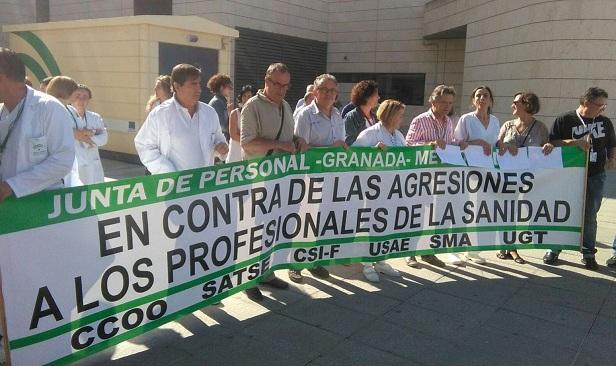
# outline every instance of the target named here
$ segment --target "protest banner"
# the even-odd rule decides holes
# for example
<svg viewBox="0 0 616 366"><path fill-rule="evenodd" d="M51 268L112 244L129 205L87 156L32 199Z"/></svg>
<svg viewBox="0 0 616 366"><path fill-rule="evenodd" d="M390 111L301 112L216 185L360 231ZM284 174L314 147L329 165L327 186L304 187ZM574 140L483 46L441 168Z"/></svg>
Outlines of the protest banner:
<svg viewBox="0 0 616 366"><path fill-rule="evenodd" d="M405 148L314 149L304 154L275 156L259 160L46 192L4 202L0 207L0 265L6 332L12 365L67 364L143 333L256 284L259 279L277 269L311 267L436 253L506 249L548 248L578 250L580 244L585 174L585 154L577 148L562 148L562 168L508 171L442 164L430 147Z"/></svg>

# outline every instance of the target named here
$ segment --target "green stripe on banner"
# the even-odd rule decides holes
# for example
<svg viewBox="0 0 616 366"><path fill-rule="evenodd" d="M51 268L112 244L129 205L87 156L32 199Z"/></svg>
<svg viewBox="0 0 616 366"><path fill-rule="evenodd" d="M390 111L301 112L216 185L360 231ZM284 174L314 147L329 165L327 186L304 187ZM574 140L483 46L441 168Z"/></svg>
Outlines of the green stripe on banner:
<svg viewBox="0 0 616 366"><path fill-rule="evenodd" d="M340 148L329 148L311 149L305 154L273 156L264 159L238 162L225 165L129 179L112 182L42 192L17 199L13 197L4 201L0 213L0 235L54 224L180 198L273 180L295 175L302 175L314 173L325 173L375 171L395 171L443 168L457 168L454 166L440 163L438 159L417 164L419 157L431 152L434 148L427 146L413 147L390 148L385 151L373 148L351 148L347 150ZM199 189L199 178L204 174L219 174L224 171L229 175L238 170L248 171L251 167L259 169L269 166L282 166L286 164L291 167L266 176L258 175L254 178L241 181L218 184L211 182ZM71 197L74 203L82 194L86 195L87 206L84 211L74 214L64 214L52 219L47 218L54 208L54 197L58 197L62 202ZM187 191L180 193L174 192L162 197L156 197L156 187L161 180L168 179L176 181L180 176L193 174ZM568 168L584 168L586 163L585 153L575 147L564 147L562 151L564 164ZM375 167L350 165L354 156L359 160L382 161L394 155L405 161L399 164L395 161L391 166ZM89 205L92 193L109 191L111 205L107 207L97 204L94 208ZM130 202L124 202L118 191L129 192L141 186L146 193L146 199L137 198ZM301 162L311 168L302 170L301 165L292 166ZM459 167L463 169L483 170L480 168Z"/></svg>
<svg viewBox="0 0 616 366"><path fill-rule="evenodd" d="M349 244L361 242L370 242L438 234L485 232L490 232L496 229L500 231L529 230L542 230L580 233L581 229L577 227L566 226L512 225L510 226L493 226L471 227L422 230L391 234L382 236L358 236L329 239L310 242L301 241L281 243L255 257L212 273L181 284L101 311L49 330L30 336L10 341L10 349L18 349L53 338L91 323L128 310L184 291L239 269L247 267L268 257L276 251L286 249L319 246L335 244ZM528 245L507 245L467 247L455 248L457 247L401 252L375 257L368 257L334 260L328 260L327 264L347 263L365 261L375 261L412 255L421 255L475 250L479 251L497 249L511 249L515 248L526 249L557 248L553 245L543 245L530 244ZM312 264L297 264L281 264L282 268L304 268ZM560 249L577 249L580 244L563 245ZM313 261L312 266L317 265Z"/></svg>
<svg viewBox="0 0 616 366"><path fill-rule="evenodd" d="M31 71L35 76L39 82L46 78L47 76L44 70L39 64L36 60L29 55L22 53L18 53L17 55L21 58L27 68L31 70Z"/></svg>
<svg viewBox="0 0 616 366"><path fill-rule="evenodd" d="M323 260L302 264L282 264L273 267L258 278L242 284L222 293L201 302L197 303L153 321L91 346L86 349L79 351L47 364L48 365L66 365L89 356L109 347L113 346L154 329L164 324L178 319L194 312L210 304L218 302L239 292L256 285L264 277L275 271L285 269L298 269L311 268L317 266L349 264L362 262L383 260L391 258L396 258L407 257L414 254L418 255L433 254L433 250L423 250L415 252L403 252L376 257L360 257L347 259L327 260ZM506 247L511 250L534 249L556 249L569 250L573 247L578 248L579 244L562 245L546 244L537 245L529 244L517 244ZM502 246L483 246L472 249L478 251L502 249ZM450 248L449 252L467 252L469 248ZM437 250L436 253L442 253Z"/></svg>
<svg viewBox="0 0 616 366"><path fill-rule="evenodd" d="M54 76L61 75L61 73L57 63L53 55L49 49L41 39L31 31L23 31L21 32L15 32L13 33L25 40L39 55L47 67L51 75Z"/></svg>

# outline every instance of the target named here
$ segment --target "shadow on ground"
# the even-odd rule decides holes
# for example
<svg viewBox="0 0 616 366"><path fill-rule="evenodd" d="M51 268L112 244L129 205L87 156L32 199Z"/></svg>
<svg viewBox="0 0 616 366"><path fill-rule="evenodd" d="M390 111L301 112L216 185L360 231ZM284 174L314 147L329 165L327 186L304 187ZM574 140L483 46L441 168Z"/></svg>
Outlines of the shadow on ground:
<svg viewBox="0 0 616 366"><path fill-rule="evenodd" d="M208 307L167 325L81 361L80 365L431 365L615 365L613 350L616 340L616 273L604 267L597 273L587 271L579 263L579 253L564 253L561 266L547 266L541 263L541 251L522 252L529 262L525 265L493 259L494 252L483 253L489 260L487 265L468 264L464 267L437 268L424 264L420 270L405 267L403 260L393 260L392 264L403 272L400 278L381 277L381 283L373 284L364 281L359 265L330 267L332 275L329 280L315 280L306 271L304 284L292 286L290 290L270 290L262 286L267 298L258 305L240 294L224 300L221 305ZM286 270L277 274L286 279Z"/></svg>

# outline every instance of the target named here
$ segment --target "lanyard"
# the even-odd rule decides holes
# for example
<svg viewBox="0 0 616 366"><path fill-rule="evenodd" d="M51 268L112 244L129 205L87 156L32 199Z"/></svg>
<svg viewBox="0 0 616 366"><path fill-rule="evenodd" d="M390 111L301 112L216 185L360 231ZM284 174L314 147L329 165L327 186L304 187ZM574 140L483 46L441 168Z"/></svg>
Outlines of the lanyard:
<svg viewBox="0 0 616 366"><path fill-rule="evenodd" d="M580 114L579 111L576 110L576 114L583 125L585 129L587 129L587 125ZM589 138L592 144L593 137L592 135L593 131L592 129L594 125L595 119L594 117L593 119L591 129L587 132L589 132Z"/></svg>
<svg viewBox="0 0 616 366"><path fill-rule="evenodd" d="M79 129L77 121L73 113L68 106L69 105L65 105L65 107L72 118L75 125L75 128L78 129Z"/></svg>
<svg viewBox="0 0 616 366"><path fill-rule="evenodd" d="M536 119L535 119L532 124L525 137L524 138L520 147L524 147L525 145L525 143L536 123Z"/></svg>
<svg viewBox="0 0 616 366"><path fill-rule="evenodd" d="M7 134L4 139L0 145L0 153L1 155L4 151L8 142L9 138L17 123L20 119L21 117L26 104L27 94L24 96L23 101L19 110L15 118L10 124L8 129Z"/></svg>

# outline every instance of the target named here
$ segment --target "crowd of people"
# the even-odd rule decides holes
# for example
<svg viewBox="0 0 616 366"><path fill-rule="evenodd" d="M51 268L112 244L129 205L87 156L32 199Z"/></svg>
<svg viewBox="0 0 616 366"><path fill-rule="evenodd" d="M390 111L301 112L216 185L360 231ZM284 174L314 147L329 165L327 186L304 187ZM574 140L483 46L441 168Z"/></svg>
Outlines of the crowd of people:
<svg viewBox="0 0 616 366"><path fill-rule="evenodd" d="M516 154L521 147L540 146L547 155L557 146L576 146L589 153L582 253L585 267L594 271L599 267L595 259L597 219L606 178L605 170L616 168L616 138L612 121L601 113L607 108L608 92L592 86L581 97L577 108L558 116L550 130L534 116L540 111L540 98L532 92L522 91L514 95L512 101L512 119L502 124L492 113L494 96L489 86L479 86L471 92L472 112L461 115L457 122L451 117L456 93L452 86L438 85L428 98L429 108L412 119L405 137L400 130L406 108L403 103L390 99L379 102L379 85L373 80L359 81L352 89L350 103L340 110L336 105L339 95L338 82L333 74L318 75L294 108L285 100L291 81L291 72L283 63L273 63L265 72L262 90L247 84L242 87L236 101L232 101L233 85L231 77L216 73L206 82L214 96L208 104L201 102L202 70L190 64L177 64L169 75L160 76L156 81L153 94L146 106L147 116L134 141L140 160L151 174L167 173L284 153L304 152L314 147L372 146L383 149L392 146L429 145L442 148L453 143L463 149L470 145L480 146L488 156L496 149L498 154ZM104 177L97 148L107 143L107 133L101 116L87 109L93 94L89 88L66 76L57 76L41 82L41 90L37 91L26 85L24 64L14 51L0 48L0 139L0 202L11 196L20 197L46 189L102 182ZM434 266L463 265L466 260L481 264L486 262L485 253L470 252L463 254L447 254L444 261L434 255L420 256L422 261ZM385 261L363 264L363 274L368 281L379 282L379 275L400 276L399 272ZM524 264L524 259L514 250L497 252L497 258ZM289 286L285 281L272 274L260 283L282 289ZM323 266L307 270L315 277L328 278L329 272ZM543 259L546 264L557 264L559 251L548 251ZM263 296L256 286L246 291L249 298L259 302ZM290 281L302 283L302 270L289 270ZM420 265L416 257L408 257L405 262L414 269ZM616 266L616 245L607 265Z"/></svg>

